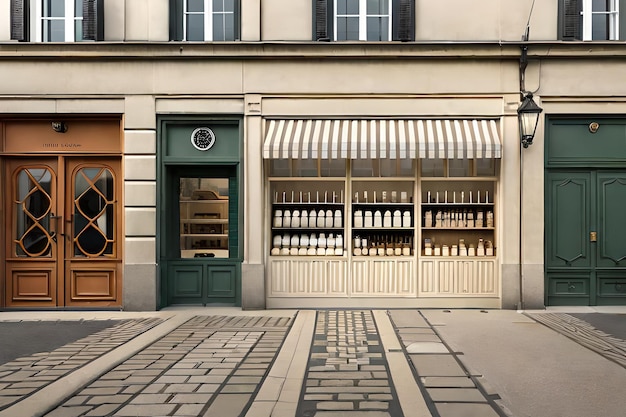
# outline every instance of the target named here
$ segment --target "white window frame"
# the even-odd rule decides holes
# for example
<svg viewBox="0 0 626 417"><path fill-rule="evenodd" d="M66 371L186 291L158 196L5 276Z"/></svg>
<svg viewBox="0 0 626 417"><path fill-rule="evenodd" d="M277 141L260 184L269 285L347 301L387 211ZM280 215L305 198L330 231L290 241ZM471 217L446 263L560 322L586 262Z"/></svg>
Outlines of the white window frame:
<svg viewBox="0 0 626 417"><path fill-rule="evenodd" d="M609 40L619 40L619 0L610 0L609 4L610 10L605 12L593 12L593 0L583 0L582 6L583 28L582 36L584 41L592 41L592 20L594 15L609 15Z"/></svg>
<svg viewBox="0 0 626 417"><path fill-rule="evenodd" d="M354 17L358 17L359 21L359 41L367 41L367 17L388 17L389 20L387 38L383 41L390 41L392 38L392 33L393 27L392 16L393 0L388 0L388 14L375 14L367 15L367 0L359 0L359 15L349 14L345 14L339 15L337 11L337 1L333 1L333 14L334 18L333 31L333 40L337 40L337 18Z"/></svg>
<svg viewBox="0 0 626 417"><path fill-rule="evenodd" d="M213 41L213 19L214 15L222 15L235 14L235 11L228 11L214 12L213 7L213 0L203 0L204 12L187 12L187 0L183 0L183 40L187 42L187 15L194 15L203 14L204 30L204 41Z"/></svg>
<svg viewBox="0 0 626 417"><path fill-rule="evenodd" d="M55 21L64 20L64 42L77 42L76 37L75 28L77 22L82 22L83 16L76 16L75 4L75 0L65 0L64 3L65 16L61 17L49 17L43 16L43 9L44 11L43 2L47 0L36 0L35 5L36 16L35 35L36 42L51 42L43 39L44 34L43 27L45 21Z"/></svg>

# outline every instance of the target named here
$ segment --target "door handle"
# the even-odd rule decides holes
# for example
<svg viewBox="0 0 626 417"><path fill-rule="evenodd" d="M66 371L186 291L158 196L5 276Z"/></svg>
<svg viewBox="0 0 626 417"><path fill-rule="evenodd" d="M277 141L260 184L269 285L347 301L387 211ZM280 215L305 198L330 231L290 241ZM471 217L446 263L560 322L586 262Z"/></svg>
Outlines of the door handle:
<svg viewBox="0 0 626 417"><path fill-rule="evenodd" d="M590 232L590 242L597 242L597 232Z"/></svg>

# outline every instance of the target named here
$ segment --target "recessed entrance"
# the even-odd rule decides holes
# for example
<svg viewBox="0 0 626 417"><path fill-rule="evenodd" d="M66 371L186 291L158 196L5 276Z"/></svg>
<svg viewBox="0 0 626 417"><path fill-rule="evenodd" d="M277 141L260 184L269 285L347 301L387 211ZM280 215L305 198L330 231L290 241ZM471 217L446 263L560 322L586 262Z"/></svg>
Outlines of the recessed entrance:
<svg viewBox="0 0 626 417"><path fill-rule="evenodd" d="M5 252L5 307L100 307L121 305L121 239L120 214L121 166L120 159L115 157L90 158L86 157L57 155L32 158L12 158L5 160L5 208L6 217L4 242Z"/></svg>

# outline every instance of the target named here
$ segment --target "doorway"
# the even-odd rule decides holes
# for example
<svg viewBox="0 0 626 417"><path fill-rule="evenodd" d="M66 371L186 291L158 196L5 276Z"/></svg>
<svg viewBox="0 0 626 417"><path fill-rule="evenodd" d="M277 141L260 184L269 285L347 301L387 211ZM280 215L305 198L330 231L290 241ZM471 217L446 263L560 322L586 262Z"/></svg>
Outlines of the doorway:
<svg viewBox="0 0 626 417"><path fill-rule="evenodd" d="M4 176L6 197L4 210L6 216L4 244L5 252L4 290L6 307L41 308L86 307L116 307L121 305L122 292L121 213L121 162L119 158L53 155L49 156L6 159Z"/></svg>
<svg viewBox="0 0 626 417"><path fill-rule="evenodd" d="M546 230L546 304L553 305L626 305L626 218L623 211L626 206L626 171L606 169L581 169L579 170L550 170L547 175Z"/></svg>
<svg viewBox="0 0 626 417"><path fill-rule="evenodd" d="M165 202L166 222L162 241L164 258L161 262L166 271L164 292L167 296L167 304L240 305L239 216L237 166L223 166L172 166L165 169L168 194Z"/></svg>

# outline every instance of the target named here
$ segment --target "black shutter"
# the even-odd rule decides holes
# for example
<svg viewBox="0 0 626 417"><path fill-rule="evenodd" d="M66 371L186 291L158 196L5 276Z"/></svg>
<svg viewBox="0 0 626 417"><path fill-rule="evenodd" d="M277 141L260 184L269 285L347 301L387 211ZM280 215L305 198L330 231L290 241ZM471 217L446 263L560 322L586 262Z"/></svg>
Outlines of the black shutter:
<svg viewBox="0 0 626 417"><path fill-rule="evenodd" d="M582 40L582 4L581 0L561 0L560 5L560 40Z"/></svg>
<svg viewBox="0 0 626 417"><path fill-rule="evenodd" d="M29 27L28 22L28 0L11 0L10 18L11 22L10 39L21 41L28 41L28 31Z"/></svg>
<svg viewBox="0 0 626 417"><path fill-rule="evenodd" d="M321 41L329 41L331 33L330 27L331 27L329 23L332 21L332 16L329 20L329 12L332 11L332 0L314 0L314 40Z"/></svg>
<svg viewBox="0 0 626 417"><path fill-rule="evenodd" d="M170 0L170 14L169 12L170 19L169 23L170 35L170 40L175 41L183 41L183 7L182 0Z"/></svg>
<svg viewBox="0 0 626 417"><path fill-rule="evenodd" d="M104 40L104 13L103 0L83 0L83 11L82 28L83 32L82 36L83 40L89 40L100 41Z"/></svg>
<svg viewBox="0 0 626 417"><path fill-rule="evenodd" d="M393 15L394 24L393 33L393 40L404 41L413 41L415 37L415 15L414 4L415 0L395 0L393 4L394 8Z"/></svg>

